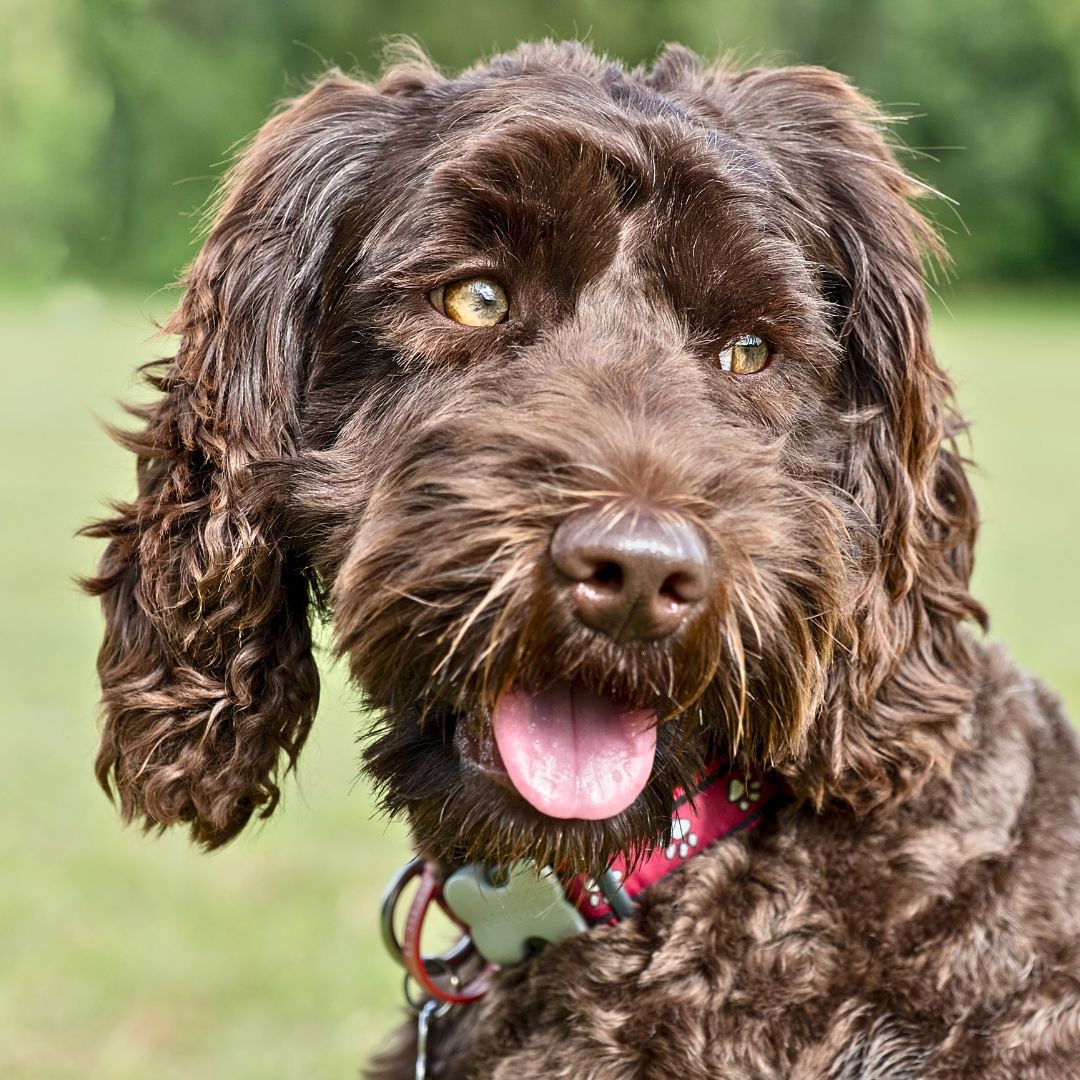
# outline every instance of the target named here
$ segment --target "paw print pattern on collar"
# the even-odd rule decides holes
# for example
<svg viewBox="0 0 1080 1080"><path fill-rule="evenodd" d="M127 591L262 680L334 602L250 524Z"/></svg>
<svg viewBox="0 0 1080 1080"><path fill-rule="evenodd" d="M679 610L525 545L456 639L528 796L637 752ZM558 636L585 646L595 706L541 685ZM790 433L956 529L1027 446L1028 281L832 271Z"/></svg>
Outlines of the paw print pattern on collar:
<svg viewBox="0 0 1080 1080"><path fill-rule="evenodd" d="M667 860L673 860L677 854L680 859L686 859L691 849L697 847L699 838L691 827L691 819L684 817L675 817L672 824L671 835L671 843L665 848L664 855Z"/></svg>
<svg viewBox="0 0 1080 1080"><path fill-rule="evenodd" d="M726 761L718 761L711 763L690 792L676 789L669 840L664 845L653 850L630 871L622 857L614 861L611 872L631 901L636 901L645 890L711 844L733 833L752 828L760 822L770 802L782 790L778 780L765 776L754 776ZM616 921L616 917L597 881L581 875L567 883L567 894L590 924Z"/></svg>
<svg viewBox="0 0 1080 1080"><path fill-rule="evenodd" d="M762 787L760 779L751 779L747 782L741 778L733 776L729 781L728 792L728 801L737 804L740 810L744 811L749 810L751 804L760 801Z"/></svg>

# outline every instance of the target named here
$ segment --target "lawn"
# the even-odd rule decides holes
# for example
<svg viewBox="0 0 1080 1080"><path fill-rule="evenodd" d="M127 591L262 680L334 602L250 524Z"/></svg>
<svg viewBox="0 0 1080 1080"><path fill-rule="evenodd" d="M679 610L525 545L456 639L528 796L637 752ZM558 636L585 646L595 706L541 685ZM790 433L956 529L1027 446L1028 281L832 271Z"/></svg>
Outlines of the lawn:
<svg viewBox="0 0 1080 1080"><path fill-rule="evenodd" d="M0 783L7 809L0 821L0 1075L16 1078L225 1078L350 1077L399 1011L399 979L378 945L374 916L383 881L407 854L403 830L375 819L364 784L355 784L357 718L338 671L328 668L319 720L299 772L275 818L211 857L192 851L181 834L149 839L121 827L92 779L95 696L93 659L100 627L96 604L79 596L70 578L93 567L96 546L72 534L108 497L130 491L131 462L104 437L94 416L116 417L113 399L134 394L132 370L155 353L147 315L163 302L104 301L90 292L69 290L33 304L0 303L0 354L4 359L4 394L0 404L0 597ZM971 419L977 485L985 519L975 590L993 612L992 634L1007 640L1024 663L1062 691L1074 715L1080 714L1080 578L1076 565L1080 519L1080 443L1073 413L1080 398L1080 306L1058 295L1004 293L955 299L936 321L940 355L959 383L961 403Z"/></svg>

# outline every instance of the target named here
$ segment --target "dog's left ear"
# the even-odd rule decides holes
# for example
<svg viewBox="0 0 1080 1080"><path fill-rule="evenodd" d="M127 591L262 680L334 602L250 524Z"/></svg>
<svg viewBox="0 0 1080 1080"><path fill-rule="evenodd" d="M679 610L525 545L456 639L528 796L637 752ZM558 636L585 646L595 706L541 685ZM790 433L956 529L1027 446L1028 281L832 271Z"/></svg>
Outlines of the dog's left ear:
<svg viewBox="0 0 1080 1080"><path fill-rule="evenodd" d="M796 788L817 802L836 797L862 809L895 802L922 784L934 768L944 768L962 738L971 703L968 677L974 660L962 621L986 617L968 591L977 521L975 501L953 440L963 426L953 407L951 384L932 353L923 259L940 254L935 234L913 203L926 191L901 168L885 134L885 118L840 75L816 67L690 74L690 57L677 51L662 58L653 79L686 89L688 77L721 128L747 144L772 173L775 193L791 206L806 257L820 269L823 293L833 306L843 354L837 406L847 415L851 433L835 480L853 505L849 519L858 557L846 619L847 633L835 655L829 697L809 741L809 757L791 778Z"/></svg>
<svg viewBox="0 0 1080 1080"><path fill-rule="evenodd" d="M137 455L138 497L86 532L109 539L97 576L86 587L101 596L107 622L99 658L104 724L96 771L104 787L118 794L123 815L156 827L188 822L197 841L210 848L229 840L256 812L266 817L277 803L279 760L295 763L316 709L319 683L307 620L314 576L282 524L281 496L259 478L262 463L286 460L298 451L301 392L341 207L363 189L373 150L393 127L389 93L332 75L265 125L233 172L209 236L186 277L186 291L167 330L180 338L176 356L158 366L150 379L159 396L139 414L145 427L119 440Z"/></svg>

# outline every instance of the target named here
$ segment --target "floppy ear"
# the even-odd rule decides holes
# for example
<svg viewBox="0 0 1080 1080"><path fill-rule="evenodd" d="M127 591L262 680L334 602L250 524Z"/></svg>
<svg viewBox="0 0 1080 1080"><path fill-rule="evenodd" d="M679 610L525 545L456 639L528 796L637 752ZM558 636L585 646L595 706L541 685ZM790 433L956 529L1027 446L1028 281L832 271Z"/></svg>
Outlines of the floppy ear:
<svg viewBox="0 0 1080 1080"><path fill-rule="evenodd" d="M953 408L951 383L934 359L922 259L940 254L935 234L912 202L925 191L901 169L886 138L882 114L839 75L816 67L731 73L718 70L697 75L697 87L720 122L773 165L777 194L795 209L806 256L821 268L823 289L834 307L843 356L838 405L848 418L850 436L835 481L849 498L856 564L846 618L847 638L835 652L831 688L806 760L791 773L795 788L818 803L836 797L862 810L898 801L922 784L934 768L946 768L956 747L962 744L971 708L972 649L962 621L970 617L984 623L986 614L968 593L978 512L954 440L964 426ZM661 59L660 79L685 81L688 57L676 53Z"/></svg>
<svg viewBox="0 0 1080 1080"><path fill-rule="evenodd" d="M361 173L370 149L374 90L343 77L331 77L266 124L231 175L210 235L186 277L186 292L166 331L180 336L176 358L152 366L149 382L160 393L154 405L134 412L146 423L140 432L118 436L137 456L138 497L85 532L109 539L97 576L85 585L102 598L107 623L98 663L103 693L104 727L96 774L109 793L114 784L125 818L142 817L146 827L189 822L195 839L210 848L231 839L255 812L269 816L280 796L276 779L282 752L293 766L308 733L319 695L307 615L314 577L282 531L275 501L259 487L257 463L291 456L297 449L299 397L329 244L347 181Z"/></svg>

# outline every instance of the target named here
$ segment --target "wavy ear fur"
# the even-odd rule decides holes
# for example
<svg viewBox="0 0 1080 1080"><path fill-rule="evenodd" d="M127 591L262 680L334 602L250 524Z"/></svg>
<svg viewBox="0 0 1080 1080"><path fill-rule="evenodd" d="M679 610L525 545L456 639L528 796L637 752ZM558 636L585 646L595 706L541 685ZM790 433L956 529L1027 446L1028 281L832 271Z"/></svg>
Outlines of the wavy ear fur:
<svg viewBox="0 0 1080 1080"><path fill-rule="evenodd" d="M773 165L779 195L793 206L806 227L802 242L808 256L821 267L823 289L834 304L844 356L839 405L850 417L850 438L836 480L852 503L851 527L857 550L844 640L835 654L831 690L807 759L790 771L794 787L818 804L833 797L862 810L894 803L918 788L935 769L945 769L964 740L971 709L972 650L962 622L970 617L985 625L985 613L968 593L978 512L954 442L963 426L953 407L951 382L934 359L922 259L941 254L934 233L912 203L924 190L901 169L883 132L886 118L839 75L820 68L697 72L694 60L676 49L662 57L651 78L658 89L691 88L697 103Z"/></svg>
<svg viewBox="0 0 1080 1080"><path fill-rule="evenodd" d="M295 453L300 390L328 245L344 189L340 182L364 169L376 91L335 75L266 124L227 181L226 194L204 247L186 277L186 293L165 332L180 335L177 356L150 367L149 382L161 394L153 406L133 412L146 423L140 432L118 436L137 456L138 497L84 531L109 540L97 575L85 587L102 598L107 627L99 656L105 722L96 773L108 792L115 786L125 818L142 818L147 828L188 821L195 839L210 848L231 839L255 812L269 816L280 797L276 780L281 752L294 765L316 710L319 686L307 615L315 579L281 533L273 500L261 492L253 465Z"/></svg>

